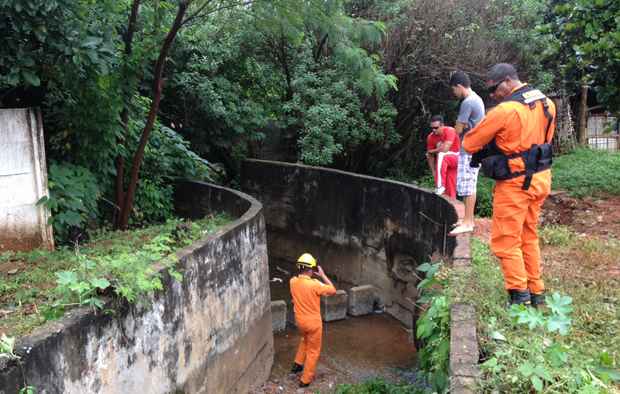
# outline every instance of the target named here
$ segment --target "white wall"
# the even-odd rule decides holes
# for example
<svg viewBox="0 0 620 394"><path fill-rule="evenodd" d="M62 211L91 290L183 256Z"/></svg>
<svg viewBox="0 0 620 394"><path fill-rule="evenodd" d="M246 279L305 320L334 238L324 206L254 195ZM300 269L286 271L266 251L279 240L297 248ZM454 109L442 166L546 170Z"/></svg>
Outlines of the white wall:
<svg viewBox="0 0 620 394"><path fill-rule="evenodd" d="M53 248L53 238L51 228L48 224L46 209L35 205L40 198L48 194L43 134L43 129L40 117L34 109L0 109L0 251L11 250L30 250L38 247Z"/></svg>

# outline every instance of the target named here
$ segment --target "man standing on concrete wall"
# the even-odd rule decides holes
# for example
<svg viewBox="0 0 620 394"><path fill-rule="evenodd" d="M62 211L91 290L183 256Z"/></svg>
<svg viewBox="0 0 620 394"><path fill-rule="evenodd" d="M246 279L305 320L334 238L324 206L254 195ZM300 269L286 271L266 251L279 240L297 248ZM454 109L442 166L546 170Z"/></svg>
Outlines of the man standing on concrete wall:
<svg viewBox="0 0 620 394"><path fill-rule="evenodd" d="M551 189L552 140L555 127L556 110L553 102L541 92L521 82L515 68L511 64L500 63L491 68L487 77L488 94L501 103L490 111L482 122L465 136L462 145L467 152L474 154L474 161L481 161L484 174L497 180L493 194L493 211L491 241L491 249L500 260L511 304L531 304L537 306L543 303L544 284L541 275L541 260L537 230L539 214L543 203Z"/></svg>
<svg viewBox="0 0 620 394"><path fill-rule="evenodd" d="M300 387L308 387L313 380L321 350L322 338L322 320L320 310L320 300L322 295L330 296L336 294L336 289L312 255L307 252L299 257L297 264L299 275L290 279L290 288L293 302L296 325L302 336L291 372L296 373L303 372L300 381ZM312 278L317 275L322 281Z"/></svg>
<svg viewBox="0 0 620 394"><path fill-rule="evenodd" d="M450 84L453 93L457 98L462 99L455 127L457 133L462 141L468 131L474 128L483 118L485 114L485 109L483 101L471 88L471 82L469 77L464 71L455 71L450 78ZM459 157L457 179L457 195L463 197L465 207L465 211L463 220L455 229L450 232L450 236L473 231L474 227L474 212L476 200L477 180L479 168L470 167L471 155L461 148Z"/></svg>

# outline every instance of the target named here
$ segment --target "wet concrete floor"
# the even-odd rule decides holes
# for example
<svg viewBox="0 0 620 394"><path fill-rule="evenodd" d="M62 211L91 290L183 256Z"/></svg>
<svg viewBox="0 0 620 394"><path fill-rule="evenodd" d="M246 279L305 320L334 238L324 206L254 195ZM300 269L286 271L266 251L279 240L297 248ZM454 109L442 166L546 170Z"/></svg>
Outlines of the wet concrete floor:
<svg viewBox="0 0 620 394"><path fill-rule="evenodd" d="M381 377L386 380L396 382L411 380L415 361L415 346L408 341L408 332L397 320L386 314L376 314L357 318L350 317L341 321L324 323L323 344L316 379L308 389L298 390L298 377L289 373L299 341L299 336L295 328L288 328L285 332L274 335L275 345L275 354L274 363L269 381L256 393L286 393L315 392L328 393L333 392L338 384L349 383L359 383L374 377Z"/></svg>

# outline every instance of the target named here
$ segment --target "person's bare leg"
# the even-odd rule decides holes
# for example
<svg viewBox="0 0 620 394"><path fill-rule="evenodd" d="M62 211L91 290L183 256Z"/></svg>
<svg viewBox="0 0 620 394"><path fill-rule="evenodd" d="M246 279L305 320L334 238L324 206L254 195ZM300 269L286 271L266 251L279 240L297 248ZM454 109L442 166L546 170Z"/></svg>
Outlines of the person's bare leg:
<svg viewBox="0 0 620 394"><path fill-rule="evenodd" d="M436 165L436 157L433 155L427 155L427 161L431 170L434 182L435 182L435 186L437 186L437 175L436 170L437 172Z"/></svg>
<svg viewBox="0 0 620 394"><path fill-rule="evenodd" d="M474 212L476 200L476 194L472 194L472 195L464 197L464 201L465 209L464 216L462 224L468 226L474 226Z"/></svg>

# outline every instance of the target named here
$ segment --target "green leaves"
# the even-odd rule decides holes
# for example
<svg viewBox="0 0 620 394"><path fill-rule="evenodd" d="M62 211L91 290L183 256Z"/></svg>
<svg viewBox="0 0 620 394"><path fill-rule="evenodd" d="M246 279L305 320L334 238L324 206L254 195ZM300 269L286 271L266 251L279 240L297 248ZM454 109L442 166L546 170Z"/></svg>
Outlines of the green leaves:
<svg viewBox="0 0 620 394"><path fill-rule="evenodd" d="M424 279L418 284L421 294L417 301L416 307L423 308L424 304L428 303L427 307L417 320L416 338L424 343L418 355L421 368L425 373L428 381L437 392L442 392L448 386L448 369L450 338L450 303L442 288L431 288L439 283L436 277L442 263L423 263L418 266L417 270L426 274Z"/></svg>
<svg viewBox="0 0 620 394"><path fill-rule="evenodd" d="M12 359L19 358L14 352L15 338L13 337L8 337L3 332L0 336L0 356L4 355L7 356Z"/></svg>
<svg viewBox="0 0 620 394"><path fill-rule="evenodd" d="M546 303L553 313L557 315L568 315L573 309L571 305L572 303L572 298L569 296L564 296L556 292L549 296L545 296Z"/></svg>
<svg viewBox="0 0 620 394"><path fill-rule="evenodd" d="M530 380L534 389L538 392L542 391L544 387L544 383L543 380L549 382L554 381L551 375L544 366L538 365L534 365L530 363L526 362L518 368L518 372L526 378Z"/></svg>
<svg viewBox="0 0 620 394"><path fill-rule="evenodd" d="M69 241L69 235L73 229L83 227L87 222L97 216L98 208L97 204L101 195L98 181L90 171L85 168L66 163L60 164L53 163L49 170L49 182L50 196L45 196L36 203L46 206L51 211L52 217L51 222L54 229L56 241L61 244Z"/></svg>
<svg viewBox="0 0 620 394"><path fill-rule="evenodd" d="M554 315L548 318L547 325L547 329L551 332L557 332L561 335L566 335L569 333L571 325L571 320L569 317L562 315Z"/></svg>
<svg viewBox="0 0 620 394"><path fill-rule="evenodd" d="M518 324L526 324L530 330L537 328L545 325L545 319L542 313L537 309L536 309L522 305L511 305L509 316L515 318Z"/></svg>
<svg viewBox="0 0 620 394"><path fill-rule="evenodd" d="M620 67L620 38L617 33L617 17L620 13L620 5L617 1L609 0L570 0L557 5L550 14L550 22L547 26L559 44L556 50L549 54L548 58L555 63L560 62L563 66L563 77L568 79L576 85L588 80L592 80L598 100L613 112L620 111L620 101L618 97L620 82L620 75L617 71Z"/></svg>
<svg viewBox="0 0 620 394"><path fill-rule="evenodd" d="M567 335L570 329L571 321L569 315L572 311L572 298L568 296L564 296L556 292L549 296L545 297L547 305L551 312L551 316L545 316L539 309L523 306L525 305L512 305L509 312L510 317L514 319L517 324L525 324L531 330L541 327L545 327L551 333L557 332L561 335Z"/></svg>

